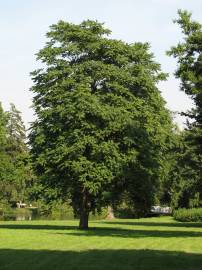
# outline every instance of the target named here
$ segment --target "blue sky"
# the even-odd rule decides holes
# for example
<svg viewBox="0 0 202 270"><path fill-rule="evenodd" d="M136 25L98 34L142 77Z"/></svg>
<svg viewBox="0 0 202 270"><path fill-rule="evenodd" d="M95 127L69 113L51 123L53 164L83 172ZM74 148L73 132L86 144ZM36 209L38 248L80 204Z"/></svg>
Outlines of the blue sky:
<svg viewBox="0 0 202 270"><path fill-rule="evenodd" d="M32 109L30 108L31 104L32 94L28 91L32 84L29 73L38 67L39 63L36 62L35 53L44 46L46 40L45 35L49 26L61 19L74 23L79 23L85 19L96 19L101 22L105 22L106 26L112 30L112 37L123 40L127 42L146 41L151 43L151 50L154 54L157 61L161 63L164 72L168 72L170 76L167 81L160 84L159 87L167 103L167 107L174 111L180 111L188 109L192 106L191 102L183 93L179 91L179 83L172 74L176 68L175 60L165 55L165 51L183 39L179 29L172 21L176 17L178 8L190 10L193 14L193 18L202 22L202 0L84 0L4 0L0 0L0 20L1 26L0 35L1 39L0 50L0 68L1 80L0 101L2 101L4 109L8 109L9 103L11 102L15 103L18 109L22 111L22 115L27 127L34 118ZM176 120L181 127L184 119L178 116Z"/></svg>

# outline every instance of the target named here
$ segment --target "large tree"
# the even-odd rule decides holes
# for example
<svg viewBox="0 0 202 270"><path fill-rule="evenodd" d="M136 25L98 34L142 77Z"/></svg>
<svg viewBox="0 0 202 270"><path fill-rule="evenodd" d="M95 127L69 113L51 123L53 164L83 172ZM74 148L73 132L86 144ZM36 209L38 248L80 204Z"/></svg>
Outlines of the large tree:
<svg viewBox="0 0 202 270"><path fill-rule="evenodd" d="M85 21L78 25L61 21L51 27L47 35L48 41L46 45L38 54L38 59L43 62L44 68L34 71L32 75L34 85L31 90L35 93L33 103L37 119L32 125L30 139L35 169L39 176L42 184L48 190L54 191L62 197L69 195L75 212L80 218L80 228L88 228L88 216L91 211L98 210L109 201L106 197L107 192L113 193L115 189L130 189L133 200L141 201L145 208L149 209L162 174L163 161L171 128L171 122L169 112L164 108L165 104L155 83L166 77L160 70L160 66L154 60L147 43L136 43L130 44L109 38L110 31L101 24L95 21Z"/></svg>
<svg viewBox="0 0 202 270"><path fill-rule="evenodd" d="M179 152L177 167L179 172L176 176L178 175L178 181L176 180L179 192L179 201L178 206L185 207L201 206L202 194L202 25L199 23L191 19L191 13L179 10L178 12L179 18L175 21L181 28L184 38L184 40L176 46L172 47L168 54L174 56L177 60L178 66L175 74L181 81L181 90L183 91L192 99L195 106L191 111L185 113L190 119L186 129L183 133L183 142Z"/></svg>

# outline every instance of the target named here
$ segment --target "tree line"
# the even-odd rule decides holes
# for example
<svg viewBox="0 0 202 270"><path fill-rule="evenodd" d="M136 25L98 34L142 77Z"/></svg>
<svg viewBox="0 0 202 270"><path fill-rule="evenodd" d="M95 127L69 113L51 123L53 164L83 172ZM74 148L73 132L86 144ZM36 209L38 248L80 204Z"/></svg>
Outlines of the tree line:
<svg viewBox="0 0 202 270"><path fill-rule="evenodd" d="M180 10L176 22L181 27L184 41L166 52L177 59L176 77L181 80L181 89L194 100L195 107L189 112L183 112L191 119L183 131L179 131L172 118L172 113L165 107L165 103L157 86L158 82L166 79L167 75L161 71L160 64L156 62L148 44L138 42L130 44L110 37L111 31L96 21L87 20L78 25L62 21L51 26L47 36L48 40L44 48L39 51L36 58L43 63L45 67L31 73L33 84L31 90L34 94L33 105L37 118L32 124L26 141L25 129L19 112L12 103L9 113L0 108L0 131L1 136L0 163L0 200L6 200L10 203L20 200L36 200L42 197L47 203L56 199L69 200L76 216L80 218L80 228L88 228L89 213L100 212L103 207L110 206L116 210L122 203L138 216L144 216L148 214L152 205L157 203L169 205L174 208L185 207L201 207L202 190L201 177L202 153L202 135L201 131L202 119L202 56L201 52L202 30L201 24L192 20L190 12Z"/></svg>

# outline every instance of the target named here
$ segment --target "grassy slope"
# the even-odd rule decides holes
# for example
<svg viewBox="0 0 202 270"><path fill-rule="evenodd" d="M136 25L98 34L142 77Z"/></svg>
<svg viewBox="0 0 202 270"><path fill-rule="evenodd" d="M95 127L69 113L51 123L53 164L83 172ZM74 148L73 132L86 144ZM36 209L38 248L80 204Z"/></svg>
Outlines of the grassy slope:
<svg viewBox="0 0 202 270"><path fill-rule="evenodd" d="M98 221L90 223L91 229L87 231L81 231L76 228L78 222L74 221L37 221L15 222L0 222L0 270L54 270L67 270L117 270L121 269L128 270L136 269L141 270L202 270L202 224L198 223L189 224L185 223L178 223L167 217L157 218L131 220Z"/></svg>

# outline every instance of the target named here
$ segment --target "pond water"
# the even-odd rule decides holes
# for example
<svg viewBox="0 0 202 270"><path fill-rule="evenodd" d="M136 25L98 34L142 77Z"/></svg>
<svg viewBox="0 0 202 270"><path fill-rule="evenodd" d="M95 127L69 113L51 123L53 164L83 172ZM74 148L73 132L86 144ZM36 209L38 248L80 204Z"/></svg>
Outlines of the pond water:
<svg viewBox="0 0 202 270"><path fill-rule="evenodd" d="M23 211L24 209L21 211L21 209L17 209L19 210L7 211L6 211L0 215L0 221L17 221L36 220L67 220L74 219L73 213L63 212L59 212L54 214L46 215L41 214L36 211Z"/></svg>
<svg viewBox="0 0 202 270"><path fill-rule="evenodd" d="M11 210L2 212L0 210L0 221L15 221L42 220L70 220L75 219L73 214L72 210L62 211L63 210L51 213L53 214L46 215L41 213L36 209L31 209L33 210L27 209L15 209ZM97 220L105 218L105 215L101 215L95 214L97 215L90 215L89 219L92 220Z"/></svg>

